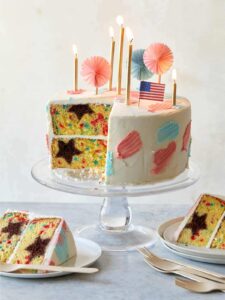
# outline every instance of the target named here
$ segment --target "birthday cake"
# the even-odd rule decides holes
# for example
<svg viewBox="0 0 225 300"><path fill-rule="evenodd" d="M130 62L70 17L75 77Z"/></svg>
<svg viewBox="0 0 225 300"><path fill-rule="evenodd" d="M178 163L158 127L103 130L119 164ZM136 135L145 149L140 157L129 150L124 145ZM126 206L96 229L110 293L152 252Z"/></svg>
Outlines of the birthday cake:
<svg viewBox="0 0 225 300"><path fill-rule="evenodd" d="M51 101L48 106L49 128L49 133L48 137L52 169L86 169L99 172L106 183L114 185L125 184L140 184L173 178L185 170L188 164L190 141L191 111L190 102L186 99L177 99L178 108L153 112L149 111L145 106L129 105L116 100L115 94L108 93L91 97L85 93L81 95L69 96Z"/></svg>
<svg viewBox="0 0 225 300"><path fill-rule="evenodd" d="M110 185L129 185L144 184L174 178L185 170L188 166L188 160L190 155L191 135L191 104L186 98L176 97L176 76L173 75L173 97L164 97L165 84L161 82L161 77L173 64L173 54L169 47L161 43L152 44L146 49L139 49L132 52L133 37L130 29L126 29L129 40L129 49L127 75L127 83L126 94L121 87L123 44L120 48L119 72L118 77L117 92L113 89L98 91L110 79L109 87L112 87L113 59L111 51L111 65L105 59L99 56L94 56L85 60L82 65L81 74L88 83L95 87L95 93L87 92L78 89L78 56L76 46L75 65L75 91L68 91L64 96L52 98L47 107L48 115L48 132L47 137L50 156L50 164L54 174L62 176L71 176L73 171L87 171L89 178L97 174L100 181ZM137 92L131 92L131 72L135 79L139 81L139 88ZM159 77L157 82L146 80L155 74ZM121 33L121 44L123 41L124 29L120 17Z"/></svg>
<svg viewBox="0 0 225 300"><path fill-rule="evenodd" d="M76 258L76 249L74 240L72 234L65 221L59 217L38 217L27 212L15 211L7 211L0 219L0 262L4 263L23 264L33 264L56 265L60 265L71 258Z"/></svg>
<svg viewBox="0 0 225 300"><path fill-rule="evenodd" d="M225 200L223 197L206 194L202 194L199 198L195 204L188 213L184 219L181 223L175 234L175 238L177 242L181 244L199 247L213 248L220 249L225 249L225 234L224 236L225 228Z"/></svg>

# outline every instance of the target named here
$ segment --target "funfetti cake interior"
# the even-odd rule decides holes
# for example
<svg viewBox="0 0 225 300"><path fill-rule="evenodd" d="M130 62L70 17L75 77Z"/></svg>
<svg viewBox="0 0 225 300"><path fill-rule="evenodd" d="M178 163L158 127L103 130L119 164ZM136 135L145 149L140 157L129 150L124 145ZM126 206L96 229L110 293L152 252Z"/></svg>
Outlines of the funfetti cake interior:
<svg viewBox="0 0 225 300"><path fill-rule="evenodd" d="M176 233L175 234L175 238L177 242L185 245L189 245L193 246L210 248L225 249L225 198L220 196L216 196L207 194L202 194L199 198L195 204L181 223Z"/></svg>
<svg viewBox="0 0 225 300"><path fill-rule="evenodd" d="M8 261L9 258L12 254L17 244L20 240L21 236L26 228L27 225L29 221L29 213L21 211L6 211L0 220L0 262L4 263Z"/></svg>
<svg viewBox="0 0 225 300"><path fill-rule="evenodd" d="M56 265L60 265L71 258L76 259L76 248L73 236L65 221L59 217L38 217L32 214L21 212L6 212L0 220L0 262L6 262L16 264L35 264Z"/></svg>
<svg viewBox="0 0 225 300"><path fill-rule="evenodd" d="M114 185L135 184L143 184L172 178L184 171L188 164L191 136L190 132L191 122L191 106L189 100L182 98L177 99L177 107L150 112L148 106L134 104L126 105L123 96L118 100L114 92L109 92L99 95L93 95L86 93L75 95L67 95L50 101L48 107L48 123L50 156L52 169L75 169L96 170L102 172L102 180L108 184Z"/></svg>

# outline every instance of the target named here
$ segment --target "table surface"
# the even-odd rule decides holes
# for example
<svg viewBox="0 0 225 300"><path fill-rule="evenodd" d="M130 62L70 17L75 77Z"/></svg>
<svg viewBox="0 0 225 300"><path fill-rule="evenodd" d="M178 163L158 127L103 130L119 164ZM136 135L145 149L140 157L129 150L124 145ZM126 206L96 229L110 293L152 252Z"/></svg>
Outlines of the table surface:
<svg viewBox="0 0 225 300"><path fill-rule="evenodd" d="M93 266L98 267L100 272L90 275L82 275L74 274L58 278L54 278L34 280L0 277L0 300L13 300L17 299L30 300L40 300L77 299L81 300L93 299L97 300L124 299L149 299L192 299L221 299L222 295L220 292L212 294L195 294L175 286L173 275L162 274L150 268L143 260L139 252L120 253L104 252L101 257ZM46 203L1 203L0 208L0 213L2 213L7 209L23 209L43 214L60 215L66 219L73 231L79 225L88 224L97 222L100 207L98 204ZM187 205L168 204L163 206L159 204L138 204L132 205L133 215L133 219L136 224L146 225L153 228L157 228L162 222L171 218L183 215L188 209ZM201 266L225 274L224 266L206 264L188 261L168 252L158 241L152 250L159 255Z"/></svg>

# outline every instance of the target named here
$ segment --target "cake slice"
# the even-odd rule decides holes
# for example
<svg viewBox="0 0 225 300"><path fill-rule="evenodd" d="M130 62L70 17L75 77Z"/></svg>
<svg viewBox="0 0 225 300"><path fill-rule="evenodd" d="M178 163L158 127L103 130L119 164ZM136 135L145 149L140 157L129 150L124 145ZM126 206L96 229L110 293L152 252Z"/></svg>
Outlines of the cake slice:
<svg viewBox="0 0 225 300"><path fill-rule="evenodd" d="M66 223L62 218L56 217L41 217L32 219L25 230L23 235L14 252L10 258L8 262L15 264L33 264L56 265L61 265L72 257L76 258L76 249L74 240L71 232L68 227Z"/></svg>
<svg viewBox="0 0 225 300"><path fill-rule="evenodd" d="M17 211L8 211L4 213L4 214L0 219L0 262L3 263L7 262L7 261L12 254L24 231L29 221L29 215L27 212Z"/></svg>
<svg viewBox="0 0 225 300"><path fill-rule="evenodd" d="M223 237L219 243L219 236L225 235L224 228L225 228L224 221L222 222L225 210L225 201L219 197L207 194L200 195L200 197L187 215L181 223L175 235L176 241L182 244L200 247L215 248L219 248L224 242Z"/></svg>

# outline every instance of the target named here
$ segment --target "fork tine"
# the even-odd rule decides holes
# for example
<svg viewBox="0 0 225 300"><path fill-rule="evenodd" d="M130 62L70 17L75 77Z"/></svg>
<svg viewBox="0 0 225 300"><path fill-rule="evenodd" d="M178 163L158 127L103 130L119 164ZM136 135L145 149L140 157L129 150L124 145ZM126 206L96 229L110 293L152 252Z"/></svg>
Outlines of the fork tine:
<svg viewBox="0 0 225 300"><path fill-rule="evenodd" d="M150 256L163 260L163 258L161 258L153 253L154 252L151 252L148 248L144 247L144 248L148 254Z"/></svg>
<svg viewBox="0 0 225 300"><path fill-rule="evenodd" d="M145 248L137 248L137 249L139 252L140 253L146 257L147 255L148 257L148 253Z"/></svg>
<svg viewBox="0 0 225 300"><path fill-rule="evenodd" d="M159 256L156 255L147 248L145 246L144 248L146 252L147 253L149 254L147 255L161 260L165 260L164 259L159 257Z"/></svg>

